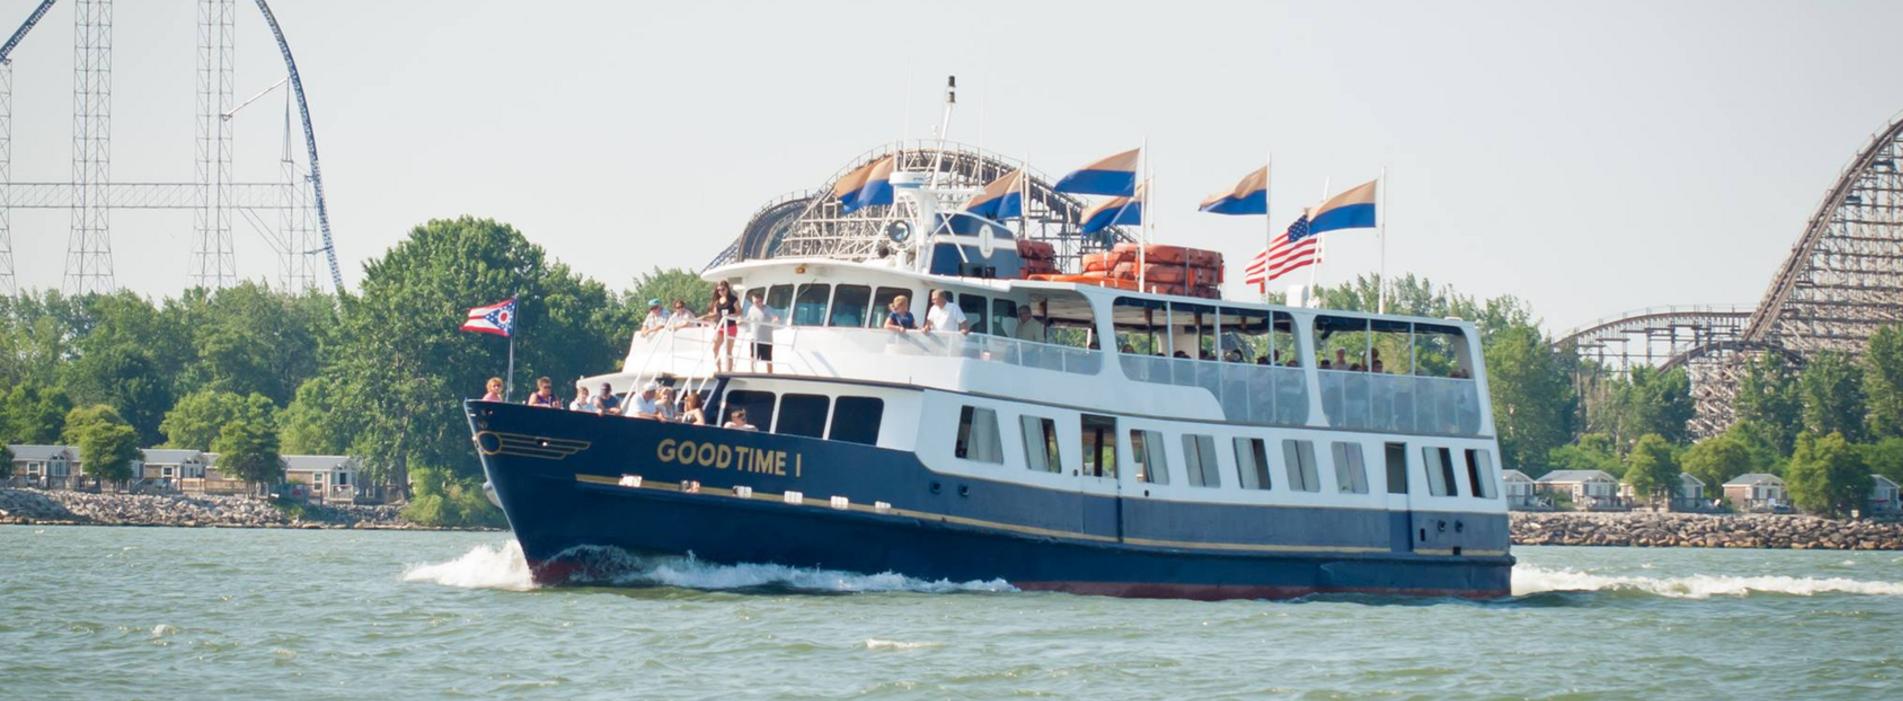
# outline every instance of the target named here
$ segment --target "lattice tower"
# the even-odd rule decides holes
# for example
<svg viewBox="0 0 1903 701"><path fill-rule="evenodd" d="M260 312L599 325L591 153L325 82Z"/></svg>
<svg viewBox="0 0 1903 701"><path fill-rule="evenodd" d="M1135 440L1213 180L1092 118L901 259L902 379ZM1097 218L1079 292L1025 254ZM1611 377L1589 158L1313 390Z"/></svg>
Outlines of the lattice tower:
<svg viewBox="0 0 1903 701"><path fill-rule="evenodd" d="M200 189L200 209L195 215L196 243L192 253L192 285L210 288L222 287L237 282L230 202L232 198L232 126L228 114L235 106L235 69L233 61L234 15L232 0L199 0L196 133L196 172Z"/></svg>
<svg viewBox="0 0 1903 701"><path fill-rule="evenodd" d="M104 186L110 181L111 82L112 0L75 0L74 39L74 89L72 178L75 202L71 210L71 227L63 286L68 293L79 294L110 291L115 287L109 230L110 190Z"/></svg>

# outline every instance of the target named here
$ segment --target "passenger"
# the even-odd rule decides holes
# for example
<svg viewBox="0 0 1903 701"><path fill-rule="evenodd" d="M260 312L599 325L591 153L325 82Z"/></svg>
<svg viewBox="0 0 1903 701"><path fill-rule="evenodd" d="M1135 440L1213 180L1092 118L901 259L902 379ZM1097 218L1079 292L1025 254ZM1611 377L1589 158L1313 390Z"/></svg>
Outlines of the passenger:
<svg viewBox="0 0 1903 701"><path fill-rule="evenodd" d="M612 384L603 381L595 403L595 411L601 415L619 415L622 410L622 402L613 391Z"/></svg>
<svg viewBox="0 0 1903 701"><path fill-rule="evenodd" d="M590 395L589 390L585 387L578 387L575 399L570 402L568 409L572 411L592 412L596 412L596 402Z"/></svg>
<svg viewBox="0 0 1903 701"><path fill-rule="evenodd" d="M743 408L734 408L729 411L729 420L721 427L731 429L753 431L759 430L747 421L747 411Z"/></svg>
<svg viewBox="0 0 1903 701"><path fill-rule="evenodd" d="M1329 370L1333 369L1330 360L1325 358L1319 361L1318 368L1320 370Z"/></svg>
<svg viewBox="0 0 1903 701"><path fill-rule="evenodd" d="M1125 343L1120 345L1119 352L1128 355L1133 355L1136 353L1132 344Z"/></svg>
<svg viewBox="0 0 1903 701"><path fill-rule="evenodd" d="M1385 371L1381 360L1377 357L1373 362L1370 368L1371 373L1384 374Z"/></svg>
<svg viewBox="0 0 1903 701"><path fill-rule="evenodd" d="M1241 363L1245 362L1245 355L1239 350L1233 348L1224 353L1224 361L1232 363ZM1263 361L1266 365L1266 356L1264 356Z"/></svg>
<svg viewBox="0 0 1903 701"><path fill-rule="evenodd" d="M664 311L662 300L658 298L653 298L648 301L648 310L639 330L639 335L646 338L667 327L667 315Z"/></svg>
<svg viewBox="0 0 1903 701"><path fill-rule="evenodd" d="M676 390L672 387L664 387L658 392L657 411L657 417L663 421L672 422L678 421L680 415L676 403Z"/></svg>
<svg viewBox="0 0 1903 701"><path fill-rule="evenodd" d="M951 298L950 292L939 290L933 293L931 307L928 311L923 330L929 332L955 332L963 334L970 334L970 325L963 311Z"/></svg>
<svg viewBox="0 0 1903 701"><path fill-rule="evenodd" d="M888 306L889 314L883 326L885 329L901 332L917 328L917 324L914 316L909 310L909 298L905 295L897 295Z"/></svg>
<svg viewBox="0 0 1903 701"><path fill-rule="evenodd" d="M678 419L680 423L696 425L707 425L703 403L700 393L690 393L685 396L682 410Z"/></svg>
<svg viewBox="0 0 1903 701"><path fill-rule="evenodd" d="M667 323L669 329L680 329L696 324L696 318L683 300L677 298L673 303L671 312L668 318Z"/></svg>
<svg viewBox="0 0 1903 701"><path fill-rule="evenodd" d="M1346 357L1346 350L1338 347L1335 351L1335 356L1333 366L1338 369L1347 369L1351 366Z"/></svg>
<svg viewBox="0 0 1903 701"><path fill-rule="evenodd" d="M654 419L659 418L659 411L655 398L659 385L655 382L651 381L642 386L639 395L629 400L630 406L623 410L623 415L633 418Z"/></svg>
<svg viewBox="0 0 1903 701"><path fill-rule="evenodd" d="M1271 362L1269 356L1265 355L1262 355L1257 357L1256 363L1257 365L1270 366Z"/></svg>
<svg viewBox="0 0 1903 701"><path fill-rule="evenodd" d="M1014 332L1014 337L1019 340L1040 343L1047 343L1048 333L1048 320L1036 318L1030 306L1026 304L1017 306L1017 326Z"/></svg>
<svg viewBox="0 0 1903 701"><path fill-rule="evenodd" d="M485 401L505 401L504 394L504 382L502 378L498 377L490 377L486 383L486 392L482 399Z"/></svg>
<svg viewBox="0 0 1903 701"><path fill-rule="evenodd" d="M733 346L737 338L740 313L738 301L727 281L721 280L716 283L711 301L703 320L715 322L716 326L712 350L716 359L716 372L723 368L722 362L724 358L724 370L731 373L733 366Z"/></svg>
<svg viewBox="0 0 1903 701"><path fill-rule="evenodd" d="M1178 359L1190 359L1190 357L1186 351L1181 350L1177 350L1173 353L1172 357Z"/></svg>
<svg viewBox="0 0 1903 701"><path fill-rule="evenodd" d="M552 381L544 375L536 380L537 390L529 396L525 403L530 406L560 409L562 405L552 389Z"/></svg>
<svg viewBox="0 0 1903 701"><path fill-rule="evenodd" d="M774 326L782 321L763 304L762 295L759 290L750 290L747 296L748 304L744 317L750 326L750 332L753 338L753 349L750 371L757 371L758 363L765 363L766 373L773 373L773 338Z"/></svg>

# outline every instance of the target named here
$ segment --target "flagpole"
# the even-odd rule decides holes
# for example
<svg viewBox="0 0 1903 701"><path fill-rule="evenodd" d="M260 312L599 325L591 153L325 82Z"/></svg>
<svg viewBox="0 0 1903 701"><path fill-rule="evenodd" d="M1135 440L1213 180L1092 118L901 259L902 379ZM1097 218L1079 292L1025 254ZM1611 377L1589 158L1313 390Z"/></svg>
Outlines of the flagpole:
<svg viewBox="0 0 1903 701"><path fill-rule="evenodd" d="M1273 246L1274 235L1272 217L1272 164L1273 160L1272 149L1265 149L1265 175L1264 204L1265 238L1264 279L1259 289L1260 294L1265 295L1267 286L1266 253L1268 249Z"/></svg>
<svg viewBox="0 0 1903 701"><path fill-rule="evenodd" d="M1142 211L1142 206L1136 196L1147 193L1150 159L1148 154L1147 135L1143 138L1140 153L1140 173L1133 175L1133 180L1139 180L1141 185L1134 184L1130 202L1126 202L1124 206L1128 207L1131 202L1139 202L1139 215L1141 219L1139 223L1138 292L1148 292L1146 281L1148 230L1150 218L1149 213ZM1116 217L1121 219L1121 208Z"/></svg>
<svg viewBox="0 0 1903 701"><path fill-rule="evenodd" d="M1379 268L1377 284L1378 307L1377 312L1381 314L1386 314L1386 287L1385 268L1386 262L1385 251L1386 247L1385 226L1388 215L1386 201L1388 186L1386 179L1388 169L1384 166L1378 179L1379 197L1380 205L1377 212L1377 218L1379 249Z"/></svg>
<svg viewBox="0 0 1903 701"><path fill-rule="evenodd" d="M505 376L505 388L504 401L507 402L511 400L513 384L514 344L515 335L513 327L508 337L508 353L507 370Z"/></svg>
<svg viewBox="0 0 1903 701"><path fill-rule="evenodd" d="M1325 260L1325 237L1317 234L1317 249L1314 263L1310 266L1307 297L1312 300L1315 296L1314 289L1317 274L1319 268ZM1327 201L1331 178L1325 177L1323 190L1320 200L1323 204Z"/></svg>

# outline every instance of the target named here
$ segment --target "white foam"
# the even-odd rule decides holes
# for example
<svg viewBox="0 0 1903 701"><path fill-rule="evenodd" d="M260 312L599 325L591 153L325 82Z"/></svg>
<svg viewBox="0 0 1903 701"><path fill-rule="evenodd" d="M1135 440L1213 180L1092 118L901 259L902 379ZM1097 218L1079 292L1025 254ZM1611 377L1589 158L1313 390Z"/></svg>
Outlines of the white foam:
<svg viewBox="0 0 1903 701"><path fill-rule="evenodd" d="M864 641L864 647L869 650L910 650L941 647L942 643L919 641L921 642L886 640L873 638L869 638Z"/></svg>
<svg viewBox="0 0 1903 701"><path fill-rule="evenodd" d="M1518 596L1548 592L1635 591L1673 598L1702 599L1718 596L1740 597L1758 593L1770 593L1803 596L1832 593L1887 596L1903 596L1903 583L1862 580L1836 577L1826 578L1779 576L1692 575L1679 577L1606 576L1568 569L1556 570L1522 564L1514 567L1512 574L1513 595Z"/></svg>
<svg viewBox="0 0 1903 701"><path fill-rule="evenodd" d="M946 580L928 581L888 572L870 575L830 570L802 568L763 564L715 565L690 558L669 557L649 559L633 558L611 578L612 583L626 585L655 585L708 590L781 588L799 591L831 593L886 592L901 591L931 593L971 591L988 592L1016 591L1003 580L956 582Z"/></svg>
<svg viewBox="0 0 1903 701"><path fill-rule="evenodd" d="M402 576L404 581L433 583L450 587L498 589L513 591L526 591L535 587L531 573L518 543L512 539L500 546L478 545L456 559L436 564L413 564L406 569Z"/></svg>

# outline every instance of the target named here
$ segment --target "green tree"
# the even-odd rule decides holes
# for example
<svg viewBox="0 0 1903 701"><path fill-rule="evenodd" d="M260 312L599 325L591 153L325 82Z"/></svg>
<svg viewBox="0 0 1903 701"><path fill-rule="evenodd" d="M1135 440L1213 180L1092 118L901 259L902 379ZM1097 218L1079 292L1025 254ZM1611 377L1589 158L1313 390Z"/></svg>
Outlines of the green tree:
<svg viewBox="0 0 1903 701"><path fill-rule="evenodd" d="M1803 428L1803 406L1798 387L1797 374L1787 363L1782 353L1763 353L1748 362L1741 378L1734 406L1738 420L1756 422L1779 456L1786 457L1791 453L1795 437Z"/></svg>
<svg viewBox="0 0 1903 701"><path fill-rule="evenodd" d="M712 296L713 284L701 278L697 273L685 268L662 269L657 267L651 272L643 274L634 279L634 286L627 296L627 305L645 312L647 300L662 299L665 306L675 300L683 300L694 310L703 312Z"/></svg>
<svg viewBox="0 0 1903 701"><path fill-rule="evenodd" d="M246 398L235 393L215 390L204 390L182 397L165 416L160 426L166 437L166 445L175 448L208 450L225 426L244 417L248 404Z"/></svg>
<svg viewBox="0 0 1903 701"><path fill-rule="evenodd" d="M1903 484L1903 437L1887 436L1874 443L1860 446L1865 464L1873 473L1881 475Z"/></svg>
<svg viewBox="0 0 1903 701"><path fill-rule="evenodd" d="M13 454L8 446L2 441L0 441L0 479L10 479L13 475Z"/></svg>
<svg viewBox="0 0 1903 701"><path fill-rule="evenodd" d="M1498 332L1484 350L1495 423L1505 467L1518 468L1536 465L1569 440L1572 433L1571 421L1575 408L1569 371L1560 353L1554 350L1533 326L1515 326Z"/></svg>
<svg viewBox="0 0 1903 701"><path fill-rule="evenodd" d="M1862 361L1864 373L1863 385L1867 406L1867 434L1874 437L1903 436L1903 326L1889 325L1878 329L1870 338Z"/></svg>
<svg viewBox="0 0 1903 701"><path fill-rule="evenodd" d="M1684 471L1703 481L1712 492L1719 491L1722 484L1740 475L1752 472L1756 466L1756 459L1750 447L1738 438L1727 433L1710 437L1691 446L1682 460L1682 467Z"/></svg>
<svg viewBox="0 0 1903 701"><path fill-rule="evenodd" d="M1591 444L1584 441L1558 447L1550 451L1547 457L1547 468L1537 470L1537 474L1529 472L1529 476L1536 479L1553 470L1600 470L1617 477L1624 473L1624 465L1609 447ZM1588 434L1585 438L1601 434Z"/></svg>
<svg viewBox="0 0 1903 701"><path fill-rule="evenodd" d="M1865 419L1863 374L1850 356L1834 351L1825 351L1813 357L1800 375L1799 383L1804 429L1814 435L1841 434L1846 440L1854 442L1862 438Z"/></svg>
<svg viewBox="0 0 1903 701"><path fill-rule="evenodd" d="M318 371L319 329L335 323L334 297L312 293L298 296L272 292L260 284L247 282L217 291L206 298L180 301L180 314L192 317L193 342L198 354L188 373L197 387L240 394L260 393L280 405L290 402L297 387Z"/></svg>
<svg viewBox="0 0 1903 701"><path fill-rule="evenodd" d="M1659 435L1648 433L1638 438L1627 456L1625 472L1622 479L1635 493L1655 502L1661 496L1668 498L1678 483L1679 470L1672 444Z"/></svg>
<svg viewBox="0 0 1903 701"><path fill-rule="evenodd" d="M507 525L506 517L487 500L483 493L478 479L457 477L446 470L418 465L411 473L414 496L402 512L403 518L415 523L434 526L474 526L501 527Z"/></svg>
<svg viewBox="0 0 1903 701"><path fill-rule="evenodd" d="M129 292L82 297L83 317L79 321L78 356L61 367L60 382L78 404L106 404L112 406L135 430L142 444L157 444L161 439L159 424L174 402L174 380L179 377L193 350L188 327L163 314L147 300Z"/></svg>
<svg viewBox="0 0 1903 701"><path fill-rule="evenodd" d="M1734 440L1746 449L1751 459L1749 472L1768 473L1782 475L1788 462L1788 453L1779 449L1776 442L1777 431L1756 420L1740 420L1735 422L1721 434Z"/></svg>
<svg viewBox="0 0 1903 701"><path fill-rule="evenodd" d="M1808 512L1835 517L1847 515L1850 511L1861 507L1870 489L1871 479L1860 453L1837 432L1816 439L1806 432L1797 438L1786 480L1794 504Z"/></svg>
<svg viewBox="0 0 1903 701"><path fill-rule="evenodd" d="M1672 444L1684 443L1689 434L1687 425L1696 411L1691 399L1689 377L1681 367L1666 372L1644 366L1635 367L1625 376L1603 381L1596 400L1588 405L1588 424L1593 430L1610 434L1618 451L1628 452L1636 439L1646 434L1655 434Z"/></svg>
<svg viewBox="0 0 1903 701"><path fill-rule="evenodd" d="M63 441L77 447L85 474L103 484L109 483L122 484L133 477L132 463L139 458L138 439L135 431L111 406L100 404L74 408L66 418Z"/></svg>
<svg viewBox="0 0 1903 701"><path fill-rule="evenodd" d="M337 381L327 377L315 377L298 386L294 400L279 415L280 434L283 451L292 454L316 454L333 455L350 453L350 439L357 434L357 426L348 413L339 409L342 399Z"/></svg>
<svg viewBox="0 0 1903 701"><path fill-rule="evenodd" d="M0 443L8 442L46 444L57 442L63 430L66 415L73 408L71 400L62 389L29 380L11 387L0 398Z"/></svg>
<svg viewBox="0 0 1903 701"><path fill-rule="evenodd" d="M260 394L254 394L246 399L241 415L222 426L212 448L218 453L217 466L220 471L237 479L264 486L282 482L284 473L277 427L274 416L275 408L267 398Z"/></svg>

